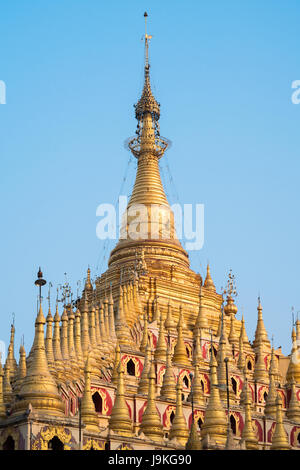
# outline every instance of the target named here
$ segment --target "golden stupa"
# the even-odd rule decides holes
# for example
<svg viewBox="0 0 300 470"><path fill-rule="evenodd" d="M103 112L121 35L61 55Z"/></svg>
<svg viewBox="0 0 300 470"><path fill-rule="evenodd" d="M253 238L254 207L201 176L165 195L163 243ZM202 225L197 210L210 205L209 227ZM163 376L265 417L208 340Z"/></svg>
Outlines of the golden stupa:
<svg viewBox="0 0 300 470"><path fill-rule="evenodd" d="M205 279L190 269L189 258L176 236L174 215L169 205L160 177L159 162L168 146L168 141L159 135L160 106L151 91L148 52L150 37L145 31L145 74L142 95L135 107L135 116L138 122L136 137L129 141L129 148L137 159L137 172L134 186L123 220L120 239L110 255L107 270L92 284L90 268L83 291L75 306L66 289L62 309L44 316L41 299L35 323L35 337L28 356L21 344L19 362L14 357L15 328L13 324L5 367L0 366L0 449L52 450L77 449L93 450L194 449L296 449L300 447L300 375L300 324L292 334L293 343L291 355L287 357L271 347L264 324L261 303L259 299L257 329L252 344L248 339L244 319L237 319L238 309L234 302L235 292L235 277L230 273L224 302L222 293L217 292L209 265ZM139 237L130 230L137 205L143 207L139 221ZM36 285L41 289L45 282L40 270Z"/></svg>

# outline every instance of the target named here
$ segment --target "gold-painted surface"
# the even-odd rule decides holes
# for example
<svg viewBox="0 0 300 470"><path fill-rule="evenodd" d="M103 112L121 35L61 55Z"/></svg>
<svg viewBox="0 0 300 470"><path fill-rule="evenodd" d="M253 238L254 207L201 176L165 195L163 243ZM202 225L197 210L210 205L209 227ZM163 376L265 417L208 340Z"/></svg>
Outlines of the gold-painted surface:
<svg viewBox="0 0 300 470"><path fill-rule="evenodd" d="M154 364L152 363L150 367L149 376L149 387L147 405L142 416L142 419L140 427L141 431L149 438L154 441L161 441L163 437L163 430L160 416L156 407L155 398L155 380L156 376L155 373Z"/></svg>

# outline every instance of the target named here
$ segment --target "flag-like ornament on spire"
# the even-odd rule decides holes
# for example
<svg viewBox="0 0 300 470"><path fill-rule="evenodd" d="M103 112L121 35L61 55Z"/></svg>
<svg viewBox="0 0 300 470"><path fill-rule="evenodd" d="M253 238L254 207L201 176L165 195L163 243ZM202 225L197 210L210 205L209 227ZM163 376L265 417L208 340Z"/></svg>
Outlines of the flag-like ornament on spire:
<svg viewBox="0 0 300 470"><path fill-rule="evenodd" d="M145 33L144 37L145 49L144 80L144 86L140 100L134 105L135 109L135 116L138 122L136 133L136 137L131 138L126 142L129 149L137 159L138 157L149 149L151 147L151 153L156 155L159 159L162 157L167 148L170 144L169 140L160 136L159 123L158 123L160 116L160 105L156 100L152 93L150 82L149 46L149 43L152 36L147 33L147 19L148 15L146 11L144 14L145 20Z"/></svg>
<svg viewBox="0 0 300 470"><path fill-rule="evenodd" d="M35 285L39 286L39 302L41 305L42 298L41 291L42 285L43 287L46 283L46 280L43 279L43 274L40 267L39 268L39 272L38 270L37 277L38 277L36 281L35 280Z"/></svg>

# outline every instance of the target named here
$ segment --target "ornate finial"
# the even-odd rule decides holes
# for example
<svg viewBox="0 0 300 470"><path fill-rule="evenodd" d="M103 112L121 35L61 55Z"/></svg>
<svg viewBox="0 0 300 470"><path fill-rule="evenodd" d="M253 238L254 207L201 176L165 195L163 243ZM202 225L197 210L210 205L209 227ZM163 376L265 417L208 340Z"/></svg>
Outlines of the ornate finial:
<svg viewBox="0 0 300 470"><path fill-rule="evenodd" d="M48 294L47 298L49 307L50 310L51 300L50 293L51 289L53 286L51 282L49 282Z"/></svg>
<svg viewBox="0 0 300 470"><path fill-rule="evenodd" d="M228 276L227 286L226 289L223 290L222 294L226 295L228 299L229 298L232 298L237 296L237 294L235 278L234 274L232 274L232 269L230 269Z"/></svg>
<svg viewBox="0 0 300 470"><path fill-rule="evenodd" d="M215 291L215 286L211 277L210 271L210 267L208 262L207 267L207 271L206 278L204 282L204 287L205 287L210 290Z"/></svg>
<svg viewBox="0 0 300 470"><path fill-rule="evenodd" d="M290 448L288 437L283 423L282 410L282 400L279 394L278 393L275 404L276 408L276 423L274 433L272 439L272 443L270 449L273 450L289 450Z"/></svg>
<svg viewBox="0 0 300 470"><path fill-rule="evenodd" d="M160 117L160 105L153 96L150 84L149 43L152 36L147 33L147 19L148 15L145 11L144 15L145 19L145 33L144 37L145 45L145 56L144 73L145 77L144 86L141 98L135 106L135 116L138 122L136 133L137 136L129 139L126 143L129 149L137 159L145 152L151 150L151 153L160 158L166 150L170 143L167 139L161 137L159 127L158 121Z"/></svg>
<svg viewBox="0 0 300 470"><path fill-rule="evenodd" d="M41 287L46 284L46 280L43 279L43 274L40 267L39 266L39 270L37 274L38 278L35 282L35 285L39 286L39 303L41 304L42 299L41 292Z"/></svg>

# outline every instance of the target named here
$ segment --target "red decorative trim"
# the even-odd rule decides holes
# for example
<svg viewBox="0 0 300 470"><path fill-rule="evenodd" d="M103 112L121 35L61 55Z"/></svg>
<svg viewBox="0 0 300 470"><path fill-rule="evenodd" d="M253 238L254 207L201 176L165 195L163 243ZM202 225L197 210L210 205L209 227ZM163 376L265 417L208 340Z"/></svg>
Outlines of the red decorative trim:
<svg viewBox="0 0 300 470"><path fill-rule="evenodd" d="M101 415L107 416L111 414L112 408L112 399L109 393L106 389L97 387L91 387L91 390L92 394L96 392L98 392L102 399L102 411Z"/></svg>
<svg viewBox="0 0 300 470"><path fill-rule="evenodd" d="M165 410L163 414L162 420L163 424L163 427L168 428L170 428L171 427L170 416L172 414L172 410L173 411L175 415L176 410L176 406L174 405L168 405Z"/></svg>
<svg viewBox="0 0 300 470"><path fill-rule="evenodd" d="M259 442L262 442L263 440L263 430L261 425L259 421L255 419L254 421L255 431L256 436Z"/></svg>

